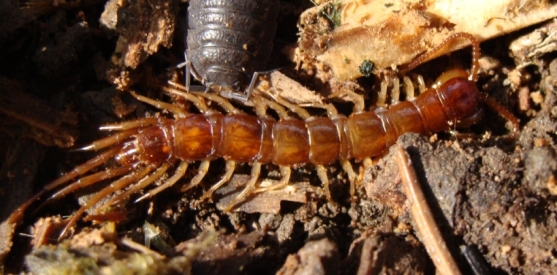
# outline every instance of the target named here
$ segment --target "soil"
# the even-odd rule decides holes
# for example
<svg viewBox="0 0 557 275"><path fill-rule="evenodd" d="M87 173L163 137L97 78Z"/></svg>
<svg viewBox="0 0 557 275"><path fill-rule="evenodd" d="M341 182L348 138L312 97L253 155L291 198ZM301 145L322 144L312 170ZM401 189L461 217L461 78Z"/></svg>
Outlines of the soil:
<svg viewBox="0 0 557 275"><path fill-rule="evenodd" d="M225 189L214 196L214 202L199 199L224 172L224 160L214 160L201 185L184 192L179 189L196 175L197 162L176 186L138 204L131 201L119 210L94 217L95 222L80 220L72 238L57 242L57 234L64 223L62 218L78 210L78 197L99 191L99 187L91 187L51 202L35 213L33 207L19 225L7 224L7 217L28 198L40 191L42 186L99 153L71 151L107 135L97 129L100 125L165 114L132 98L130 91L168 102L173 100L161 92L168 80L182 82L183 72L171 68L183 60L186 4L176 1L129 1L121 5L114 1L69 1L53 6L50 0L30 0L24 3L10 0L0 2L0 94L0 149L1 154L0 185L0 253L3 273L30 272L36 274L134 273L250 274L435 274L435 266L429 257L414 226L402 187L394 149L375 159L370 167L352 161L360 176L355 199L350 199L348 179L338 163L327 167L334 203L326 200L317 174L311 165L294 169L291 180L295 196L268 192L263 199L252 196L243 211L226 213L218 202L236 191ZM509 45L518 38L548 27L542 24L483 43L479 88L520 119L520 132L516 139L509 138L505 120L497 112L487 108L480 122L455 134L439 133L429 136L405 134L396 143L408 151L420 183L451 253L464 274L557 274L557 55L553 52L536 55L525 65L523 56L511 57L508 53ZM316 90L323 85L304 72L297 76L296 65L284 56L295 47L298 15L313 4L283 0L274 50L267 68L280 68L284 74ZM434 80L448 63L469 64L470 54L466 50L428 62L414 71ZM238 166L229 189L249 181L250 165ZM376 86L371 78L344 85L360 92ZM265 165L262 179L276 181L277 167ZM350 115L351 104L333 101L339 111ZM375 87L363 93L368 107L373 105ZM16 107L6 99L7 92L24 104ZM187 108L187 104L174 99L175 104ZM248 112L251 107L233 103Z"/></svg>

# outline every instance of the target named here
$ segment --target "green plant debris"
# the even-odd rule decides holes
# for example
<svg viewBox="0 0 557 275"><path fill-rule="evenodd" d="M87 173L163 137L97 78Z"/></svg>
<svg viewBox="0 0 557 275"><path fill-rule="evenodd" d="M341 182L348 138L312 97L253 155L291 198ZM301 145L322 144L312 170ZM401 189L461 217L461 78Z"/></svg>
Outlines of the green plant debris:
<svg viewBox="0 0 557 275"><path fill-rule="evenodd" d="M370 77L374 68L374 63L368 59L364 59L359 68L360 73L364 76L366 77Z"/></svg>
<svg viewBox="0 0 557 275"><path fill-rule="evenodd" d="M340 1L334 1L327 4L319 11L318 15L327 18L334 26L335 27L339 27L341 24L341 7L342 5Z"/></svg>

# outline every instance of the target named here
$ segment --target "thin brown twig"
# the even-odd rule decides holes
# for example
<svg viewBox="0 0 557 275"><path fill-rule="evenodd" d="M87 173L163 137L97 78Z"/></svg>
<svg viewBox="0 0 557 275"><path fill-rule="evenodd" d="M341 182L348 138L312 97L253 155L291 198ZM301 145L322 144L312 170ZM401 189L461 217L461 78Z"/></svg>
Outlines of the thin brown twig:
<svg viewBox="0 0 557 275"><path fill-rule="evenodd" d="M406 151L402 146L397 146L396 151L397 157L397 161L401 175L406 196L410 203L411 214L416 227L415 230L421 235L422 241L430 257L433 261L440 274L456 275L461 273L457 265L449 251L445 242L440 232L417 179L417 176Z"/></svg>

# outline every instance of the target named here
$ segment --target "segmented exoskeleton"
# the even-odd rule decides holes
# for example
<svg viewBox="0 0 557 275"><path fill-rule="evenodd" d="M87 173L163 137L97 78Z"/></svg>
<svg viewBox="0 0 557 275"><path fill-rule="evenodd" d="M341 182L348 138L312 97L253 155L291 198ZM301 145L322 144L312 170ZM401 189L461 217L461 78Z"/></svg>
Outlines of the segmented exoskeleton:
<svg viewBox="0 0 557 275"><path fill-rule="evenodd" d="M455 39L465 38L471 40L474 51L471 74L458 69L441 75L435 88L429 88L413 100L401 102L387 109L378 109L370 111L357 110L348 117L338 114L332 105L313 105L327 110L328 117L313 117L304 109L277 98L273 101L261 96L253 96L257 116L248 115L237 109L225 99L215 94L188 93L169 87L164 88L167 92L178 95L193 103L199 110L201 114L192 114L171 104L152 100L139 95L133 94L139 100L173 113L176 118L147 118L101 127L102 130L120 131L83 149L98 150L109 147L105 152L83 164L46 186L43 191L31 198L10 217L10 222L18 222L27 207L49 191L71 180L78 179L53 195L49 199L63 196L77 189L110 178L120 177L107 187L95 194L70 219L61 236L75 224L81 214L105 197L132 184L137 183L123 193L113 197L105 206L109 206L150 185L177 164L174 174L162 184L151 190L137 200L150 197L171 186L183 177L190 163L200 161L197 175L181 190L186 190L198 185L208 171L211 160L223 157L226 161L226 171L220 180L204 194L203 198L207 198L230 179L238 161L252 164L251 178L242 193L236 197L228 207L228 212L248 194L255 191L262 192L266 189L255 189L262 164L273 163L280 167L282 177L278 185L270 188L279 188L288 184L292 167L308 164L315 166L318 176L323 183L327 199L332 201L325 165L339 161L348 175L351 185L350 192L353 196L356 177L349 160L360 160L381 154L397 141L398 136L410 132L426 134L447 130L453 124L471 124L480 119L483 98L476 86L479 52L479 44L470 34L460 33L451 36L428 55L434 53ZM112 158L120 165L86 176L87 172ZM218 113L208 107L200 97L204 97L219 104L228 114ZM267 115L267 108L272 108L280 117L279 122ZM516 133L518 125L512 114L501 113L514 123ZM298 115L300 119L290 118L284 106Z"/></svg>
<svg viewBox="0 0 557 275"><path fill-rule="evenodd" d="M188 11L188 30L186 42L187 48L185 53L186 65L186 90L190 89L189 74L193 75L197 79L208 89L215 85L228 90L237 91L245 86L251 78L251 82L246 90L246 94L231 93L231 97L247 100L252 92L258 73L264 70L272 50L273 46L272 42L276 32L277 24L276 19L278 15L280 4L279 0L190 0Z"/></svg>

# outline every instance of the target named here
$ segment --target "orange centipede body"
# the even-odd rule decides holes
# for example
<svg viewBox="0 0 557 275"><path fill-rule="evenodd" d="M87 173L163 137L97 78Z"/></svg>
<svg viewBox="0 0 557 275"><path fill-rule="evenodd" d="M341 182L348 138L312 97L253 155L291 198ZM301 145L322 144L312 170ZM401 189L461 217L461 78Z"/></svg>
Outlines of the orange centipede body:
<svg viewBox="0 0 557 275"><path fill-rule="evenodd" d="M285 186L290 179L290 168L308 164L314 165L324 186L327 199L331 201L325 165L339 161L350 179L352 196L356 177L349 160L360 160L381 154L397 141L398 136L410 132L426 134L447 130L455 123L469 125L481 118L483 98L475 84L478 69L479 45L475 38L468 34L460 33L452 36L427 55L434 53L454 40L463 38L470 39L474 50L472 72L468 74L461 70L454 70L440 76L437 87L428 89L414 99L398 103L390 108L356 113L347 117L331 111L328 117L312 117L301 111L293 110L303 119L294 119L282 114L286 113L281 105L261 97L254 97L257 116L248 115L234 108L227 100L212 94L185 93L169 87L164 90L177 94L194 103L202 114L191 114L171 104L156 101L134 94L137 99L173 113L177 118L147 118L102 127L101 129L118 132L83 149L90 150L109 149L44 187L42 191L27 201L11 215L9 222L15 223L21 220L26 209L35 201L54 189L69 181L77 179L52 195L47 201L67 194L77 189L111 178L117 178L109 186L95 194L71 217L61 234L62 238L85 211L110 194L136 183L126 191L114 197L101 208L111 205L146 187L160 178L170 168L176 166L175 173L162 184L151 190L137 200L148 198L171 186L184 176L190 163L200 161L197 175L181 190L186 190L198 184L207 172L211 160L222 157L227 161L226 170L221 180L205 193L203 198L207 198L231 178L237 162L252 164L251 179L241 194L232 201L227 210L231 210L240 200L253 191L262 165L272 163L280 166L282 178L276 189ZM113 157L119 165L96 173L87 174L90 170L104 163ZM219 104L228 114L218 113L208 108L199 97L205 97ZM267 107L276 110L281 119L277 121L266 114ZM515 124L514 131L518 130L517 120L508 113L501 113ZM420 62L413 62L412 67Z"/></svg>

